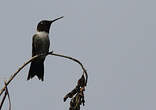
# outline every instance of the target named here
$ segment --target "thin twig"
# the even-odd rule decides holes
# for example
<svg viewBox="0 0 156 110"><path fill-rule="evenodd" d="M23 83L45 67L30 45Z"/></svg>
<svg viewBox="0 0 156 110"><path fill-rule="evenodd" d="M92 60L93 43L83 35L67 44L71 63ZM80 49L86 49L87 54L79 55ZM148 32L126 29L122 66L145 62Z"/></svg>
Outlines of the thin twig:
<svg viewBox="0 0 156 110"><path fill-rule="evenodd" d="M7 93L6 91L1 102L0 106L0 110L1 110L5 99L6 99Z"/></svg>
<svg viewBox="0 0 156 110"><path fill-rule="evenodd" d="M0 110L1 110L5 99L6 99L6 96L8 96L9 104L9 110L11 110L11 102L9 93L6 83L6 81L4 81L5 85L5 92L4 96L0 105Z"/></svg>
<svg viewBox="0 0 156 110"><path fill-rule="evenodd" d="M81 79L78 80L78 86L72 91L65 96L64 101L69 97L71 97L73 99L80 99L73 102L72 101L71 99L71 103L75 103L76 105L73 107L76 108L72 110L77 110L77 106L79 110L80 108L81 103L85 104L83 103L85 102L84 100L84 96L83 92L85 88L85 87L87 84L88 76L87 72L82 63L78 60L72 57L59 54L53 53L53 51L50 52L48 52L47 54L42 54L34 56L31 58L18 69L14 74L10 76L9 80L5 82L5 86L0 90L0 97L5 90L5 94L0 105L0 110L1 110L3 104L5 99L6 99L6 95L8 95L9 103L9 110L11 110L11 102L9 94L7 87L10 83L15 77L24 67L35 59L41 56L45 56L50 55L61 57L66 58L78 63L81 67L83 71L83 75L82 75ZM74 95L77 94L74 98L73 95ZM85 77L83 76L86 76L86 79ZM70 108L72 107L71 105ZM83 78L84 77L84 80Z"/></svg>
<svg viewBox="0 0 156 110"><path fill-rule="evenodd" d="M79 80L78 79L77 86L75 88L64 97L64 103L67 99L68 98L72 98L70 102L70 106L69 110L80 110L80 106L82 103L84 107L85 99L84 101L84 96L85 86L87 86L88 75L86 70L83 65L80 61L72 57L59 54L53 53L49 55L57 56L69 59L79 64L81 67L83 71L83 74ZM86 79L85 77L86 75Z"/></svg>
<svg viewBox="0 0 156 110"><path fill-rule="evenodd" d="M35 56L34 56L20 67L13 75L12 74L7 82L6 80L6 84L0 91L0 96L1 96L3 92L4 92L6 88L9 84L20 71L21 70L28 64L36 58L40 56L41 55L37 55Z"/></svg>
<svg viewBox="0 0 156 110"><path fill-rule="evenodd" d="M9 93L8 88L6 84L6 82L4 82L6 87L6 92L8 97L9 103L9 110L11 110L11 102Z"/></svg>
<svg viewBox="0 0 156 110"><path fill-rule="evenodd" d="M50 55L62 57L69 59L78 63L81 67L83 71L83 75L84 73L86 77L86 82L85 87L87 85L88 77L88 76L87 72L82 63L78 60L72 57L59 54L57 54L53 52L54 53L48 54Z"/></svg>
<svg viewBox="0 0 156 110"><path fill-rule="evenodd" d="M8 87L9 84L21 70L28 64L35 59L43 55L43 54L39 55L36 55L34 56L25 63L12 75L10 77L8 81L6 81L6 86L3 87L0 91L0 97L5 90L7 85ZM66 58L74 61L78 63L79 65L80 63L80 65L83 70L83 74L87 75L86 76L86 84L84 85L88 85L87 84L88 75L86 70L80 61L74 58L67 56L54 53L53 52L53 51L50 52L46 55L52 55Z"/></svg>

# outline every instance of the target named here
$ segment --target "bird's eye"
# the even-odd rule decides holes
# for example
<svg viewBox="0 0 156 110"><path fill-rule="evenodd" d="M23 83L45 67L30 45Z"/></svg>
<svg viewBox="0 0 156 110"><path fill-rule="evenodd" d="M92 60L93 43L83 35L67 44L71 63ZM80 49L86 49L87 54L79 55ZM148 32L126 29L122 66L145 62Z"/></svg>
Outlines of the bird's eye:
<svg viewBox="0 0 156 110"><path fill-rule="evenodd" d="M43 25L43 22L40 23Z"/></svg>

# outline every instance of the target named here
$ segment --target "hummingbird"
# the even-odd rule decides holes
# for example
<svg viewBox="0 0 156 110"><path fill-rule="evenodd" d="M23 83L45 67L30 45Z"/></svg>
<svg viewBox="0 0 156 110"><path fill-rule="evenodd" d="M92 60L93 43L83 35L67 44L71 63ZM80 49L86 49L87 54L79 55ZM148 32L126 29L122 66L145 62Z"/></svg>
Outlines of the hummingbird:
<svg viewBox="0 0 156 110"><path fill-rule="evenodd" d="M49 31L52 23L62 18L63 18L63 16L58 18L57 18L53 20L43 20L39 22L37 26L37 30L36 34L33 35L32 40L32 57L36 55L45 54L47 54L49 51L50 42L49 37ZM44 79L44 66L45 56L40 56L42 57L37 58L31 62L29 71L27 79L28 80L32 78L36 75L37 76L39 80L43 81Z"/></svg>

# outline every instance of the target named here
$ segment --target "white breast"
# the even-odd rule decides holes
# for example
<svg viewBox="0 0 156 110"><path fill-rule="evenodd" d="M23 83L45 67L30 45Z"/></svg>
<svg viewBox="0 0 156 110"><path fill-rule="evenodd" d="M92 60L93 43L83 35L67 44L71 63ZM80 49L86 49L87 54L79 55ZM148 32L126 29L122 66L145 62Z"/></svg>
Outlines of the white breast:
<svg viewBox="0 0 156 110"><path fill-rule="evenodd" d="M48 37L48 33L46 32L38 32L38 30L36 34L40 36L41 37Z"/></svg>

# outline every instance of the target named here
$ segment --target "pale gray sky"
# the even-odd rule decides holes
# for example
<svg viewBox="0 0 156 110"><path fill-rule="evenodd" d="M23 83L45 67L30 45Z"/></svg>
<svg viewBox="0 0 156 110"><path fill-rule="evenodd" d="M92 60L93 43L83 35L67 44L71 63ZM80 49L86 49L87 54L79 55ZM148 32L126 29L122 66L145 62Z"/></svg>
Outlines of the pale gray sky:
<svg viewBox="0 0 156 110"><path fill-rule="evenodd" d="M50 37L51 45L50 50L53 50L58 53L73 56L83 62L89 73L89 79L88 86L85 92L86 106L80 108L83 110L156 110L156 79L156 47L155 43L156 39L156 16L155 12L156 8L156 1L152 0L63 0L14 0L10 1L4 0L0 0L0 31L1 35L0 46L1 53L0 62L1 67L0 74L1 88L3 79L7 79L14 72L27 60L31 57L31 52L32 36L35 32L37 23L43 19L55 19L56 17L65 16L65 17L52 25L50 32ZM69 106L69 100L64 103L63 100L64 95L75 87L76 81L81 75L81 69L77 64L65 59L52 56L47 56L45 63L45 80L43 83L36 78L29 81L26 80L28 73L29 65L21 71L14 81L10 84L9 88L12 104L12 110L68 110ZM6 110L7 105L6 102L3 110Z"/></svg>

